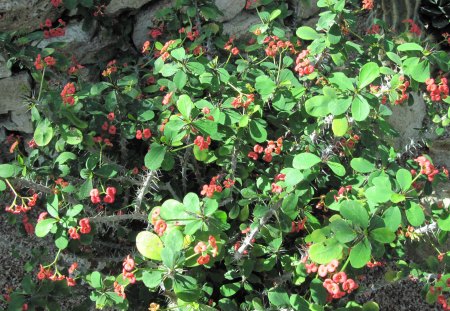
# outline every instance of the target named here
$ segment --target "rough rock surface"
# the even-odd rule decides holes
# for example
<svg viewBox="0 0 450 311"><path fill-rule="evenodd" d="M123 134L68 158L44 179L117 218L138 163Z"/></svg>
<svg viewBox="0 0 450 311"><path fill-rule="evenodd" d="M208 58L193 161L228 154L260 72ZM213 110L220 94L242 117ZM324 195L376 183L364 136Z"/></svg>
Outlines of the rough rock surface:
<svg viewBox="0 0 450 311"><path fill-rule="evenodd" d="M94 36L97 27L92 27L88 30L83 29L83 25L82 22L73 22L68 25L64 36L46 39L43 40L39 43L38 48L44 48L54 42L65 42L66 44L62 49L62 50L73 54L81 64L90 64L108 60L113 57L114 51L108 48L114 44L116 39L108 35L106 30L102 29Z"/></svg>
<svg viewBox="0 0 450 311"><path fill-rule="evenodd" d="M138 9L142 7L144 5L152 1L153 0L112 0L107 6L105 12L106 14L110 15L114 15L119 13L124 10L129 9Z"/></svg>
<svg viewBox="0 0 450 311"><path fill-rule="evenodd" d="M216 7L220 10L223 15L224 16L219 16L216 20L220 22L223 22L228 21L232 19L238 14L242 11L246 3L246 0L215 0Z"/></svg>
<svg viewBox="0 0 450 311"><path fill-rule="evenodd" d="M298 10L297 14L300 19L308 19L318 14L320 10L320 9L317 5L317 0L312 0L310 1L298 1Z"/></svg>
<svg viewBox="0 0 450 311"><path fill-rule="evenodd" d="M239 38L247 34L250 27L253 25L260 23L260 19L256 16L252 14L246 12L242 12L242 13L238 15L233 19L223 24L223 33L230 36L234 36L235 38Z"/></svg>
<svg viewBox="0 0 450 311"><path fill-rule="evenodd" d="M53 20L59 14L59 10L54 8L49 0L0 0L0 27L1 31L22 30L32 31L39 28L39 24L49 18Z"/></svg>
<svg viewBox="0 0 450 311"><path fill-rule="evenodd" d="M421 137L419 131L423 124L426 114L426 106L424 100L419 94L412 92L411 95L414 99L414 104L410 107L406 102L401 105L396 105L392 107L392 114L388 120L395 130L399 132L399 137L395 139L394 146L395 144L396 149L403 151L408 146L417 142Z"/></svg>
<svg viewBox="0 0 450 311"><path fill-rule="evenodd" d="M154 27L154 21L156 13L160 10L164 8L172 6L175 0L163 0L150 5L149 7L142 11L137 14L133 32L132 36L133 42L135 46L138 50L141 50L143 44L150 38L148 34L150 28Z"/></svg>
<svg viewBox="0 0 450 311"><path fill-rule="evenodd" d="M450 169L450 138L446 138L448 139L441 139L433 141L430 146L430 155L435 165L443 165Z"/></svg>
<svg viewBox="0 0 450 311"><path fill-rule="evenodd" d="M1 53L0 56L0 78L3 78L10 77L12 74L11 70L6 66L6 59Z"/></svg>
<svg viewBox="0 0 450 311"><path fill-rule="evenodd" d="M4 126L9 130L21 131L27 133L33 132L31 121L30 117L27 112L27 106L24 102L25 98L30 96L31 85L30 84L30 79L27 73L21 73L4 79L0 79L0 115L5 114L10 114L10 120L0 123L0 126Z"/></svg>

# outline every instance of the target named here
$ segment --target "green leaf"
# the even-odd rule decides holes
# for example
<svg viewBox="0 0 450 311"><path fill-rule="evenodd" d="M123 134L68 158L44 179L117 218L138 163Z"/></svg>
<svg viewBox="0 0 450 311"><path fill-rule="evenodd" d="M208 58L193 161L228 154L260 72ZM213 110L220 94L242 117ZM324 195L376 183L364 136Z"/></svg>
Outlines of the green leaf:
<svg viewBox="0 0 450 311"><path fill-rule="evenodd" d="M273 21L274 20L282 13L280 9L276 9L272 12L271 12L270 16L269 21Z"/></svg>
<svg viewBox="0 0 450 311"><path fill-rule="evenodd" d="M344 115L344 117L336 118L333 119L332 124L332 130L334 134L334 136L339 137L340 137L344 136L347 132L349 126L348 123L347 119Z"/></svg>
<svg viewBox="0 0 450 311"><path fill-rule="evenodd" d="M384 213L382 217L387 228L388 228L392 231L396 231L398 228L401 222L401 214L400 209L396 206L391 206L391 207L387 209Z"/></svg>
<svg viewBox="0 0 450 311"><path fill-rule="evenodd" d="M412 78L416 81L421 83L425 82L429 77L430 79L430 64L428 60L425 60L418 63L410 68L410 73Z"/></svg>
<svg viewBox="0 0 450 311"><path fill-rule="evenodd" d="M175 49L170 52L171 56L177 60L181 61L182 60L186 58L186 56L185 49L182 47Z"/></svg>
<svg viewBox="0 0 450 311"><path fill-rule="evenodd" d="M142 280L145 286L151 289L153 289L159 286L162 281L163 273L164 272L158 271L144 271L142 275Z"/></svg>
<svg viewBox="0 0 450 311"><path fill-rule="evenodd" d="M306 100L305 105L306 112L310 115L314 117L322 117L327 115L330 113L329 106L330 102L330 98L326 96L319 95L313 97Z"/></svg>
<svg viewBox="0 0 450 311"><path fill-rule="evenodd" d="M183 200L183 204L188 212L195 213L199 213L200 211L200 201L197 195L197 194L191 192L187 194L186 195Z"/></svg>
<svg viewBox="0 0 450 311"><path fill-rule="evenodd" d="M79 189L78 196L82 199L90 196L90 192L93 188L92 178L88 178L80 187Z"/></svg>
<svg viewBox="0 0 450 311"><path fill-rule="evenodd" d="M157 143L152 143L150 149L150 150L146 155L144 159L145 166L150 170L156 170L160 168L162 163L163 162L166 151L166 147L162 146Z"/></svg>
<svg viewBox="0 0 450 311"><path fill-rule="evenodd" d="M335 233L336 239L341 243L347 243L353 241L357 236L355 232L351 227L345 220L341 219L336 219L330 223L331 230Z"/></svg>
<svg viewBox="0 0 450 311"><path fill-rule="evenodd" d="M354 90L353 82L352 79L348 78L344 73L340 72L334 72L336 73L332 73L329 79L328 78L329 82L335 85L341 90L345 91L346 90Z"/></svg>
<svg viewBox="0 0 450 311"><path fill-rule="evenodd" d="M363 158L353 158L350 163L351 167L357 172L362 173L368 173L373 171L374 169L375 171L375 165L367 160Z"/></svg>
<svg viewBox="0 0 450 311"><path fill-rule="evenodd" d="M437 220L437 223L440 229L444 231L450 231L450 214L446 213L442 214Z"/></svg>
<svg viewBox="0 0 450 311"><path fill-rule="evenodd" d="M397 49L399 51L423 51L423 48L419 45L415 43L409 42L408 43L404 43L398 46Z"/></svg>
<svg viewBox="0 0 450 311"><path fill-rule="evenodd" d="M348 98L341 98L333 100L331 100L328 104L328 108L330 113L336 116L346 113L348 109L352 103L353 99L350 97L346 97Z"/></svg>
<svg viewBox="0 0 450 311"><path fill-rule="evenodd" d="M340 208L340 212L343 217L349 220L354 224L361 226L363 229L368 227L369 221L369 216L367 211L360 202L352 200L346 200L341 202Z"/></svg>
<svg viewBox="0 0 450 311"><path fill-rule="evenodd" d="M272 289L268 292L268 298L271 304L272 304L278 307L291 305L290 304L289 296L286 291L286 290L280 287L276 287L278 288Z"/></svg>
<svg viewBox="0 0 450 311"><path fill-rule="evenodd" d="M141 254L147 258L154 260L160 261L162 259L161 254L163 248L163 244L160 238L155 234L151 232L147 231L141 231L136 237L136 246L138 250Z"/></svg>
<svg viewBox="0 0 450 311"><path fill-rule="evenodd" d="M173 79L173 83L174 82L177 89L182 90L186 84L188 79L186 74L184 71L180 70L175 74L175 75Z"/></svg>
<svg viewBox="0 0 450 311"><path fill-rule="evenodd" d="M378 65L374 62L367 62L361 69L358 80L358 84L357 85L358 89L361 89L373 82L376 78L378 78L380 74L380 70Z"/></svg>
<svg viewBox="0 0 450 311"><path fill-rule="evenodd" d="M371 257L371 246L367 238L363 238L365 239L361 241L352 248L350 252L350 262L351 266L358 269L363 267L370 261Z"/></svg>
<svg viewBox="0 0 450 311"><path fill-rule="evenodd" d="M327 294L328 296L327 291L323 285L323 281L317 278L316 278L311 281L310 287L311 293L311 297L315 303L322 305L326 303ZM309 310L313 310L312 308L313 306L311 305ZM302 308L298 311L303 310Z"/></svg>
<svg viewBox="0 0 450 311"><path fill-rule="evenodd" d="M409 222L412 226L418 226L422 225L425 220L425 218L424 213L421 207L417 203L409 201L407 201L406 206L406 216Z"/></svg>
<svg viewBox="0 0 450 311"><path fill-rule="evenodd" d="M304 40L312 40L317 39L321 37L322 36L313 29L313 28L306 26L302 26L298 28L296 32L297 37L298 37Z"/></svg>
<svg viewBox="0 0 450 311"><path fill-rule="evenodd" d="M370 106L366 99L363 97L359 95L358 95L353 99L351 110L353 119L356 121L364 121L368 116L370 112Z"/></svg>
<svg viewBox="0 0 450 311"><path fill-rule="evenodd" d="M37 223L35 229L35 233L37 237L43 237L47 235L50 231L54 225L54 224L58 222L58 220L53 218L49 218L42 220Z"/></svg>
<svg viewBox="0 0 450 311"><path fill-rule="evenodd" d="M112 84L107 82L102 81L102 82L97 83L93 84L90 90L90 95L95 96L100 95L103 91L111 86L112 86Z"/></svg>
<svg viewBox="0 0 450 311"><path fill-rule="evenodd" d="M406 192L410 188L412 181L412 177L411 172L405 169L399 169L396 174L396 179L400 186L402 190L402 191Z"/></svg>
<svg viewBox="0 0 450 311"><path fill-rule="evenodd" d="M236 283L231 283L222 285L220 288L220 293L225 297L229 297L234 295L240 288L240 282L234 282ZM269 294L270 296L270 291Z"/></svg>
<svg viewBox="0 0 450 311"><path fill-rule="evenodd" d="M177 101L177 107L180 112L185 119L188 120L190 119L192 109L194 106L192 101L188 95L182 94Z"/></svg>
<svg viewBox="0 0 450 311"><path fill-rule="evenodd" d="M338 176L345 176L346 172L346 171L345 167L341 164L337 162L327 161L327 164L330 169Z"/></svg>
<svg viewBox="0 0 450 311"><path fill-rule="evenodd" d="M1 192L5 190L6 190L6 183L2 180L0 180L0 192ZM0 170L1 172L1 168Z"/></svg>
<svg viewBox="0 0 450 311"><path fill-rule="evenodd" d="M103 285L101 272L95 271L89 275L88 279L90 282L91 286L97 289L101 289Z"/></svg>
<svg viewBox="0 0 450 311"><path fill-rule="evenodd" d="M295 156L293 160L293 167L295 168L305 170L303 169L308 169L321 162L321 159L317 156L311 153L303 153Z"/></svg>
<svg viewBox="0 0 450 311"><path fill-rule="evenodd" d="M386 54L390 60L391 59L394 62L399 66L401 67L402 66L402 62L401 58L397 54L390 52L386 52Z"/></svg>
<svg viewBox="0 0 450 311"><path fill-rule="evenodd" d="M372 301L371 301L364 303L362 307L362 311L380 311L379 306L376 302Z"/></svg>
<svg viewBox="0 0 450 311"><path fill-rule="evenodd" d="M267 139L267 132L264 124L258 120L251 120L249 124L249 131L250 135L256 142L261 143L266 141Z"/></svg>
<svg viewBox="0 0 450 311"><path fill-rule="evenodd" d="M45 145L49 144L53 137L54 133L51 122L47 119L42 119L38 124L35 130L34 135L34 139L37 145L42 147L43 146L47 146Z"/></svg>
<svg viewBox="0 0 450 311"><path fill-rule="evenodd" d="M209 120L201 120L203 119L192 122L193 125L200 130L203 134L211 136L212 139L216 139L217 131L217 123L213 121ZM219 138L220 140L220 135Z"/></svg>
<svg viewBox="0 0 450 311"><path fill-rule="evenodd" d="M59 204L58 195L54 194L51 194L47 199L47 211L49 214L51 216L55 218L59 218L58 212L59 208Z"/></svg>
<svg viewBox="0 0 450 311"><path fill-rule="evenodd" d="M331 260L335 259L339 260L342 256L343 247L336 238L330 238L322 242L313 244L310 248L309 252L311 260L319 264L328 264Z"/></svg>
<svg viewBox="0 0 450 311"><path fill-rule="evenodd" d="M10 164L0 164L0 177L3 178L9 178L14 176L20 172L20 168L14 165Z"/></svg>
<svg viewBox="0 0 450 311"><path fill-rule="evenodd" d="M83 205L81 204L77 204L67 210L66 215L68 217L74 217L78 215L83 209Z"/></svg>
<svg viewBox="0 0 450 311"><path fill-rule="evenodd" d="M200 290L198 287L196 279L190 276L182 275L177 274L174 279L173 287L174 291L178 298L184 301L189 302L193 302L197 300L200 294Z"/></svg>
<svg viewBox="0 0 450 311"><path fill-rule="evenodd" d="M389 229L387 228L378 228L371 231L370 231L369 235L375 240L381 243L390 243L394 241L396 237L395 233Z"/></svg>
<svg viewBox="0 0 450 311"><path fill-rule="evenodd" d="M75 9L78 3L78 0L63 0L63 3L65 7L69 10L71 10Z"/></svg>
<svg viewBox="0 0 450 311"><path fill-rule="evenodd" d="M255 81L255 88L260 95L261 95L264 100L270 95L273 93L276 88L276 83L269 77L265 75L261 75L263 76L258 76Z"/></svg>

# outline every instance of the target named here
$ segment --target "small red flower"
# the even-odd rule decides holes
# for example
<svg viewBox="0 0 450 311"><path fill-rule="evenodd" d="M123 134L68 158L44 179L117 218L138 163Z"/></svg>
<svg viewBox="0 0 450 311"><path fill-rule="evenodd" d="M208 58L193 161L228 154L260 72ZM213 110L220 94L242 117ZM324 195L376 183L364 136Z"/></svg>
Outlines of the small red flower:
<svg viewBox="0 0 450 311"><path fill-rule="evenodd" d="M207 254L205 255L203 255L198 258L197 261L198 264L201 265L207 264L210 260L210 256Z"/></svg>
<svg viewBox="0 0 450 311"><path fill-rule="evenodd" d="M80 232L83 234L87 234L91 232L91 228L89 223L89 219L88 218L84 218L79 221L80 228Z"/></svg>
<svg viewBox="0 0 450 311"><path fill-rule="evenodd" d="M152 135L151 130L149 128L145 128L143 131L143 135L145 139L149 139Z"/></svg>
<svg viewBox="0 0 450 311"><path fill-rule="evenodd" d="M135 267L135 263L134 259L129 256L131 255L129 255L124 259L123 264L123 269L129 272L131 272Z"/></svg>
<svg viewBox="0 0 450 311"><path fill-rule="evenodd" d="M161 219L157 221L156 222L154 226L154 231L160 236L162 236L167 228L167 225L165 221Z"/></svg>
<svg viewBox="0 0 450 311"><path fill-rule="evenodd" d="M107 116L107 118L109 121L113 121L115 119L115 115L114 112L110 112Z"/></svg>
<svg viewBox="0 0 450 311"><path fill-rule="evenodd" d="M68 231L69 235L70 238L75 240L80 239L80 236L75 227L70 227Z"/></svg>

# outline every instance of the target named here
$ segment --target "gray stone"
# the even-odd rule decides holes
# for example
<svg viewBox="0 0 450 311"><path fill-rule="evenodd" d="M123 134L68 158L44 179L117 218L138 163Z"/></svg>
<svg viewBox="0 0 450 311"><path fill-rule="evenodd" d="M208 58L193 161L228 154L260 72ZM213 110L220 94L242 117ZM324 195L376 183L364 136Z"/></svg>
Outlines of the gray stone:
<svg viewBox="0 0 450 311"><path fill-rule="evenodd" d="M60 14L60 10L54 8L49 0L0 0L0 31L22 30L31 31L39 28L41 23L43 23L49 17L52 21Z"/></svg>
<svg viewBox="0 0 450 311"><path fill-rule="evenodd" d="M164 8L169 7L173 5L175 0L162 0L150 5L149 7L142 11L137 14L133 32L132 36L133 42L136 48L140 51L145 41L149 40L150 38L148 33L150 28L157 26L156 23L155 16L158 11Z"/></svg>
<svg viewBox="0 0 450 311"><path fill-rule="evenodd" d="M434 166L435 165L443 165L447 168L450 169L450 138L445 138L447 139L442 139L436 140L432 142L431 143L429 147L430 151L430 156L433 161ZM449 196L450 198L450 194L449 192Z"/></svg>
<svg viewBox="0 0 450 311"><path fill-rule="evenodd" d="M10 118L5 121L0 123L0 126L4 126L9 130L14 130L29 133L33 131L30 117L27 111L27 104L24 102L26 98L30 96L31 85L29 75L26 73L22 73L0 80L0 99L0 114L9 114Z"/></svg>
<svg viewBox="0 0 450 311"><path fill-rule="evenodd" d="M320 9L317 5L317 0L309 0L305 1L298 1L299 5L298 12L298 17L303 20L308 19L318 14L320 10Z"/></svg>
<svg viewBox="0 0 450 311"><path fill-rule="evenodd" d="M216 20L219 22L223 22L228 21L232 19L238 14L242 11L246 3L246 0L215 0L216 7L220 10L223 15L218 17Z"/></svg>
<svg viewBox="0 0 450 311"><path fill-rule="evenodd" d="M7 67L6 62L6 61L5 57L1 54L0 55L0 78L4 78L9 77L12 75L11 70Z"/></svg>
<svg viewBox="0 0 450 311"><path fill-rule="evenodd" d="M78 62L82 64L91 64L111 59L114 55L114 51L108 47L112 46L118 39L110 36L106 30L102 28L96 35L96 26L92 27L87 31L83 29L82 22L74 22L69 24L66 28L65 36L46 39L42 40L38 45L38 48L44 48L54 42L64 42L67 44L60 49L74 55Z"/></svg>
<svg viewBox="0 0 450 311"><path fill-rule="evenodd" d="M131 9L138 9L142 7L144 5L152 1L153 0L112 0L107 6L105 12L106 14L111 15L115 15L119 13L124 10Z"/></svg>
<svg viewBox="0 0 450 311"><path fill-rule="evenodd" d="M395 138L394 144L395 148L402 151L409 146L416 143L421 140L421 136L419 130L422 126L426 113L426 106L422 96L414 92L410 93L414 100L414 104L410 107L406 102L399 105L391 106L392 114L389 118L388 121L399 134L399 137Z"/></svg>
<svg viewBox="0 0 450 311"><path fill-rule="evenodd" d="M255 15L246 12L242 12L242 13L238 15L233 19L223 24L223 34L231 36L238 38L242 37L245 35L249 34L248 30L253 25L261 23L260 18Z"/></svg>

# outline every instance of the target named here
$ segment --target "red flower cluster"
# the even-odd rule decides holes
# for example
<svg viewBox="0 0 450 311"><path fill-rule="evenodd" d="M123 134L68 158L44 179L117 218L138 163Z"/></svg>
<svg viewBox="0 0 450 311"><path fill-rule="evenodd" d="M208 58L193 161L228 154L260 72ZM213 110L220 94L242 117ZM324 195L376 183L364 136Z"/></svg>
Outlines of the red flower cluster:
<svg viewBox="0 0 450 311"><path fill-rule="evenodd" d="M198 38L200 34L198 29L197 29L195 25L194 27L190 28L189 27L187 31L184 27L183 27L178 30L179 33L181 34L185 33L187 38L191 41L193 41L197 38Z"/></svg>
<svg viewBox="0 0 450 311"><path fill-rule="evenodd" d="M107 132L111 135L115 135L117 131L117 130L116 126L112 125L111 125L106 121L105 121L102 126L101 129L104 131L109 131ZM99 142L101 141L100 139ZM113 116L114 118L114 115Z"/></svg>
<svg viewBox="0 0 450 311"><path fill-rule="evenodd" d="M170 102L173 95L173 92L170 92L166 94L163 99L162 104L163 105L168 105Z"/></svg>
<svg viewBox="0 0 450 311"><path fill-rule="evenodd" d="M334 195L334 198L336 202L344 196L344 194L352 190L352 186L350 184L349 186L341 187L340 188L338 191L337 195Z"/></svg>
<svg viewBox="0 0 450 311"><path fill-rule="evenodd" d="M201 195L211 198L214 194L216 192L220 193L223 189L221 185L219 183L218 185L218 180L220 177L220 175L218 175L211 178L209 185L204 185L201 192ZM227 183L228 185L228 181L226 181Z"/></svg>
<svg viewBox="0 0 450 311"><path fill-rule="evenodd" d="M206 139L205 141L205 138L201 136L197 136L195 140L194 139L194 144L198 146L200 150L200 151L205 150L207 150L211 143L211 139L209 135Z"/></svg>
<svg viewBox="0 0 450 311"><path fill-rule="evenodd" d="M125 286L121 285L116 281L115 280L113 287L114 285L114 291L118 296L123 298L124 300L126 297L126 295L124 291L125 291Z"/></svg>
<svg viewBox="0 0 450 311"><path fill-rule="evenodd" d="M137 130L135 135L136 139L141 140L142 138L147 139L149 139L152 135L151 130L148 128L146 128L141 131L142 130Z"/></svg>
<svg viewBox="0 0 450 311"><path fill-rule="evenodd" d="M163 25L161 25L161 26L157 28L153 28L149 31L148 35L150 35L154 40L156 39L163 34Z"/></svg>
<svg viewBox="0 0 450 311"><path fill-rule="evenodd" d="M434 180L434 176L438 174L439 172L434 166L427 158L423 156L420 156L417 158L413 160L420 165L421 169L420 173L426 175L427 175L428 180L431 182Z"/></svg>
<svg viewBox="0 0 450 311"><path fill-rule="evenodd" d="M235 108L243 107L244 109L248 108L251 103L254 102L254 94L239 94L232 102L232 106ZM245 95L245 100L244 98Z"/></svg>
<svg viewBox="0 0 450 311"><path fill-rule="evenodd" d="M160 219L156 221L154 225L154 231L160 236L162 236L166 230L167 228L167 224L164 220Z"/></svg>
<svg viewBox="0 0 450 311"><path fill-rule="evenodd" d="M45 57L43 61L41 58L41 54L38 54L35 60L34 65L37 71L38 70L42 70L46 64L48 67L53 66L56 64L56 60L53 57L49 56Z"/></svg>
<svg viewBox="0 0 450 311"><path fill-rule="evenodd" d="M269 36L264 39L263 43L268 44L268 45L265 50L267 56L271 57L275 57L280 50L282 50L289 49L292 54L293 54L297 53L293 45L290 41L285 41L279 40L279 37L275 36Z"/></svg>
<svg viewBox="0 0 450 311"><path fill-rule="evenodd" d="M135 267L135 263L134 259L129 256L131 255L128 255L124 260L122 266L123 264L122 275L123 275L123 279L128 279L131 284L133 284L137 281L136 280L134 273L131 271L133 271Z"/></svg>
<svg viewBox="0 0 450 311"><path fill-rule="evenodd" d="M41 265L40 264L40 269L37 275L38 280L41 280L48 279L52 281L60 281L65 279L67 283L67 285L72 287L76 285L76 281L72 278L58 273L53 273L49 268L45 268Z"/></svg>
<svg viewBox="0 0 450 311"><path fill-rule="evenodd" d="M440 304L443 309L443 310L447 311L450 310L450 306L446 298L442 293L443 289L441 286L437 287L433 286L430 286L429 291L430 294L434 295L438 295L437 298L437 303ZM447 278L446 286L449 287L450 287L450 277L448 280ZM437 280L440 281L441 277L440 273Z"/></svg>
<svg viewBox="0 0 450 311"><path fill-rule="evenodd" d="M65 34L65 28L66 24L62 19L58 19L58 21L59 25L57 27L53 28L53 24L51 20L50 19L46 19L45 24L40 23L40 28L45 31L44 32L44 38L49 39L47 38L64 36Z"/></svg>
<svg viewBox="0 0 450 311"><path fill-rule="evenodd" d="M230 37L228 41L225 43L224 48L225 50L230 51L234 55L238 55L240 52L238 48L234 46L233 48L233 44L234 38L232 37Z"/></svg>
<svg viewBox="0 0 450 311"><path fill-rule="evenodd" d="M430 78L432 79L427 79L425 82L427 86L427 90L430 94L431 100L437 102L441 100L442 99L446 99L449 93L448 81L447 78L441 78L441 80L439 84L438 85L435 83L435 79Z"/></svg>
<svg viewBox="0 0 450 311"><path fill-rule="evenodd" d="M51 0L51 4L56 8L59 7L62 2L62 0Z"/></svg>
<svg viewBox="0 0 450 311"><path fill-rule="evenodd" d="M305 216L301 221L296 222L292 221L292 224L291 233L297 233L304 229L305 224L307 219Z"/></svg>
<svg viewBox="0 0 450 311"><path fill-rule="evenodd" d="M409 25L409 32L418 36L422 35L421 34L421 30L419 26L411 19L406 19L401 22L406 23L410 24Z"/></svg>
<svg viewBox="0 0 450 311"><path fill-rule="evenodd" d="M197 264L202 265L207 264L210 260L210 255L206 253L210 247L211 249L211 256L216 257L218 253L218 249L215 237L211 235L210 235L208 239L208 246L205 242L201 241L194 247L194 252L197 254L201 254L197 260Z"/></svg>
<svg viewBox="0 0 450 311"><path fill-rule="evenodd" d="M84 218L79 220L79 228L71 227L68 231L70 238L76 240L76 239L80 239L80 233L79 235L78 230L83 234L87 234L91 232L91 228L90 225L89 220L88 218Z"/></svg>
<svg viewBox="0 0 450 311"><path fill-rule="evenodd" d="M75 98L72 96L75 94L76 90L74 83L67 83L64 87L61 93L62 94L60 94L64 104L74 105L75 101Z"/></svg>
<svg viewBox="0 0 450 311"><path fill-rule="evenodd" d="M309 50L304 50L297 56L296 61L296 65L294 69L298 73L300 77L304 75L308 75L314 72L314 66L310 64L310 60L306 57L310 54Z"/></svg>
<svg viewBox="0 0 450 311"><path fill-rule="evenodd" d="M374 262L369 261L366 265L368 268L373 269L375 267L379 267L383 266L383 263L378 261L374 261Z"/></svg>
<svg viewBox="0 0 450 311"><path fill-rule="evenodd" d="M107 65L105 70L102 72L102 76L106 77L109 76L113 73L117 72L118 69L116 65L117 62L114 58L114 60L109 61Z"/></svg>
<svg viewBox="0 0 450 311"><path fill-rule="evenodd" d="M374 0L363 0L362 3L362 8L366 10L372 10L374 7Z"/></svg>
<svg viewBox="0 0 450 311"><path fill-rule="evenodd" d="M115 187L107 187L105 192L106 194L104 198L103 197L103 202L110 204L114 203L115 199L115 195L117 191ZM100 193L98 189L96 188L95 188L90 191L90 195L91 201L93 204L97 204L101 202Z"/></svg>
<svg viewBox="0 0 450 311"><path fill-rule="evenodd" d="M22 204L21 205L17 205L15 200L12 205L8 206L6 206L5 211L10 213L15 214L25 213L31 210L31 208L35 206L38 198L38 194L34 193L31 197L21 197Z"/></svg>
<svg viewBox="0 0 450 311"><path fill-rule="evenodd" d="M161 50L155 53L155 57L157 57L161 56L163 61L165 61L170 55L168 51L169 47L176 42L174 41L176 40L168 40L164 45Z"/></svg>
<svg viewBox="0 0 450 311"><path fill-rule="evenodd" d="M265 149L261 146L257 144L254 146L253 151L252 151L248 153L248 157L254 160L258 160L259 154L263 153L264 150L264 154L263 159L266 162L271 162L273 157L271 152L275 152L276 154L280 154L283 143L283 139L281 137L277 139L276 144L273 140L268 141L268 145Z"/></svg>
<svg viewBox="0 0 450 311"><path fill-rule="evenodd" d="M370 28L365 32L368 34L379 34L381 29L379 25L377 24L375 24L370 27L372 28Z"/></svg>
<svg viewBox="0 0 450 311"><path fill-rule="evenodd" d="M394 104L397 105L399 105L407 100L409 96L406 91L410 84L410 82L406 80L407 81L404 81L404 77L402 75L399 80L403 82L398 88L401 92L402 93L399 99L395 100Z"/></svg>
<svg viewBox="0 0 450 311"><path fill-rule="evenodd" d="M33 235L34 231L34 227L33 224L29 223L29 220L27 215L23 215L22 222L24 226L24 228L28 235Z"/></svg>

